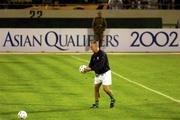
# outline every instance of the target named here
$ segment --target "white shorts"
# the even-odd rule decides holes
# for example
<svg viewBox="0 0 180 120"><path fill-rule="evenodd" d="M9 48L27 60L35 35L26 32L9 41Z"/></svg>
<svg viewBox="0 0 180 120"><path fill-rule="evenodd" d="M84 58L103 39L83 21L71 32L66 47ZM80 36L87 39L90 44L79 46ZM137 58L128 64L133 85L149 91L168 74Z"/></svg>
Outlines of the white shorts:
<svg viewBox="0 0 180 120"><path fill-rule="evenodd" d="M95 76L95 79L94 84L97 84L102 83L104 85L111 85L112 84L111 71L111 70L108 71L103 74L98 75L100 76Z"/></svg>

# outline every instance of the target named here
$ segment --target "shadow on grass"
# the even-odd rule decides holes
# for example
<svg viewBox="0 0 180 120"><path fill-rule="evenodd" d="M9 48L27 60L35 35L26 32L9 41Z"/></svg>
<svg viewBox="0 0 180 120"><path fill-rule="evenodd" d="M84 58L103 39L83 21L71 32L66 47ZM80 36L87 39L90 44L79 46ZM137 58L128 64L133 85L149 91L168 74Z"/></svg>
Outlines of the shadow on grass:
<svg viewBox="0 0 180 120"><path fill-rule="evenodd" d="M24 64L28 62L15 61L0 61L0 65L2 62L2 64L9 63L20 64L24 63Z"/></svg>
<svg viewBox="0 0 180 120"><path fill-rule="evenodd" d="M82 111L89 110L91 109L86 106L77 106L79 107L73 106L73 107L62 105L56 105L40 104L22 104L18 103L20 104L16 103L0 103L0 105L9 105L13 107L14 105L17 106L26 106L27 109L29 105L30 106L34 106L34 107L38 106L38 108L42 109L40 110L32 110L34 108L29 108L32 109L27 111L29 113L41 113L56 112L70 112L75 111L73 112ZM17 114L18 111L14 111L10 112L0 112L0 115L4 115ZM43 110L43 108L45 109L47 110ZM53 108L54 107L56 108Z"/></svg>
<svg viewBox="0 0 180 120"><path fill-rule="evenodd" d="M179 111L168 109L167 110L166 106L170 106L174 104L172 103L145 103L145 104L127 105L121 105L121 107L120 108L116 107L114 110L116 111L112 111L115 116L113 117L118 117L115 114L125 113L124 116L128 116L131 118L146 120L146 119L161 120L180 120ZM1 104L6 105L11 105L13 108L13 105L27 106L25 107L28 108L28 106L31 106L29 110L27 109L28 114L39 114L58 113L62 113L62 114L70 112L68 113L70 114L74 112L85 112L94 111L91 109L87 106L73 106L61 105L39 104L26 104L8 103L0 103L0 105L1 107ZM10 112L0 112L0 116L3 115L16 115L18 111L14 111ZM96 110L95 110L99 115L99 112L106 112L110 110L109 108L100 108ZM150 111L153 107L154 111L153 113L148 113L143 110L146 109L150 109ZM37 107L40 109L35 109ZM120 119L122 118L121 116ZM33 105L33 109L32 107ZM112 117L114 116L110 116Z"/></svg>

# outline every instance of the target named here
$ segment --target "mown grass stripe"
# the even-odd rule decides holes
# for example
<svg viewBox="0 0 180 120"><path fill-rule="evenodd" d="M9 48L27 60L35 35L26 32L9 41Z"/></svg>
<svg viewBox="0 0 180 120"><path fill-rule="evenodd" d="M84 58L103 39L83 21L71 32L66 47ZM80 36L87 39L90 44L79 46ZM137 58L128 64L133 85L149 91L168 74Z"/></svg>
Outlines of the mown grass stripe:
<svg viewBox="0 0 180 120"><path fill-rule="evenodd" d="M180 100L174 98L165 94L158 91L150 88L144 85L134 81L128 78L121 75L116 72L112 71L113 74L129 82L133 84L141 87L147 90L157 94L166 98L174 102L179 103L180 103ZM72 56L73 58L80 61L85 62L87 63L88 61L84 59L79 58L75 56Z"/></svg>

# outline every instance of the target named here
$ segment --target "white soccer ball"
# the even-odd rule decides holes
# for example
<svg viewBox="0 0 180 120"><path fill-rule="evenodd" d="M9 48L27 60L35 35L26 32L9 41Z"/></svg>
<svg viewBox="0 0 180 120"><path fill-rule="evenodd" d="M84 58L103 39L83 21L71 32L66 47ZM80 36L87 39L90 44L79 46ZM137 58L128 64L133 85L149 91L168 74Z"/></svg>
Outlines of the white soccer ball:
<svg viewBox="0 0 180 120"><path fill-rule="evenodd" d="M18 113L18 117L19 119L23 119L23 120L27 118L27 113L24 111L19 111Z"/></svg>
<svg viewBox="0 0 180 120"><path fill-rule="evenodd" d="M85 65L81 65L79 68L80 73L84 73L84 71L87 66Z"/></svg>

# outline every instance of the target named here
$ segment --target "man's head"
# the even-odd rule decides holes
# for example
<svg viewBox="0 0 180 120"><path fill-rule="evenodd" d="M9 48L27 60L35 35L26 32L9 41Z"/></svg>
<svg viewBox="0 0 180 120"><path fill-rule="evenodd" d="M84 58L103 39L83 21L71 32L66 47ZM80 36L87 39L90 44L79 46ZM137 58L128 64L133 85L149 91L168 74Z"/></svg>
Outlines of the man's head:
<svg viewBox="0 0 180 120"><path fill-rule="evenodd" d="M98 17L102 17L102 13L100 11L97 13Z"/></svg>
<svg viewBox="0 0 180 120"><path fill-rule="evenodd" d="M99 50L99 46L98 41L91 41L90 46L91 50L95 53L97 53Z"/></svg>

